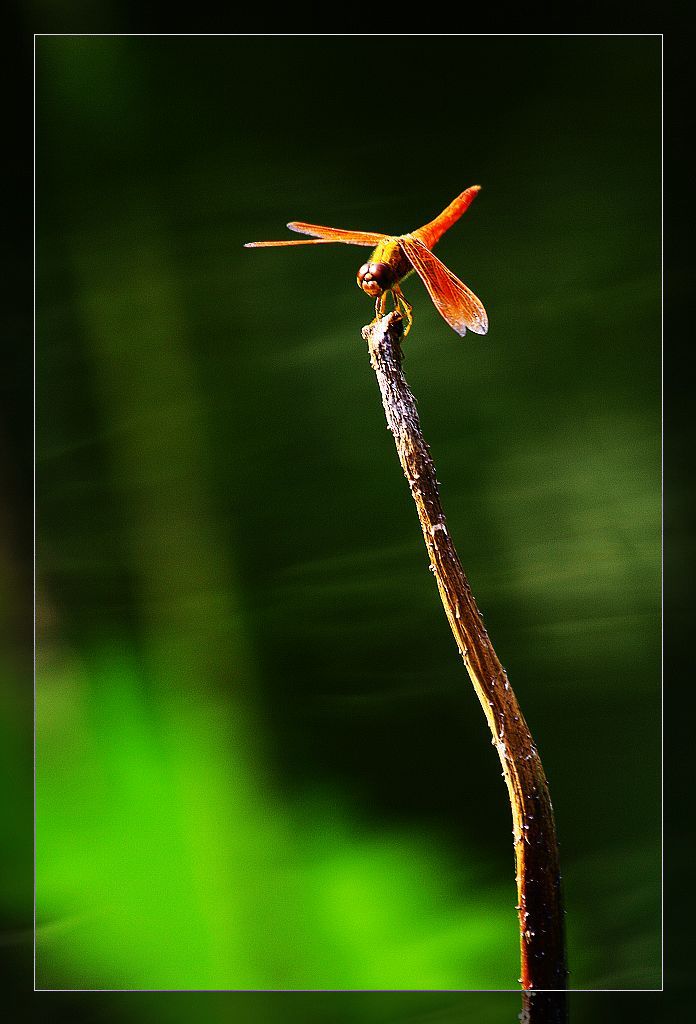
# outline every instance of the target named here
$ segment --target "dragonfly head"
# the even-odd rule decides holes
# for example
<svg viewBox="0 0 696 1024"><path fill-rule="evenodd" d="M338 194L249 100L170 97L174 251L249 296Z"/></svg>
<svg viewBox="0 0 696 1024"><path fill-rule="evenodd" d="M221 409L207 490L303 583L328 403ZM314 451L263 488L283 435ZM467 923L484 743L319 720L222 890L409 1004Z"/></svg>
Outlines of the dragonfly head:
<svg viewBox="0 0 696 1024"><path fill-rule="evenodd" d="M381 262L364 263L360 268L357 275L357 284L369 295L375 297L380 295L395 283L395 275L389 264Z"/></svg>

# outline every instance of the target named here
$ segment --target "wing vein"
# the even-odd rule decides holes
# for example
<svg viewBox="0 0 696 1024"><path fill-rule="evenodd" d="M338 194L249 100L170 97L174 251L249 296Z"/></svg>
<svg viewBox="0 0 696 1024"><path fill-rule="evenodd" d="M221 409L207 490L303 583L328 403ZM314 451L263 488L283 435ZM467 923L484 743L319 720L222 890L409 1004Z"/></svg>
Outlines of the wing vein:
<svg viewBox="0 0 696 1024"><path fill-rule="evenodd" d="M421 278L437 309L449 325L462 337L468 329L482 336L488 332L488 321L485 309L479 299L417 238L411 235L406 235L399 239L403 252Z"/></svg>
<svg viewBox="0 0 696 1024"><path fill-rule="evenodd" d="M356 231L319 225L315 225L303 222L289 222L287 227L294 231L304 234L314 235L324 239L349 244L374 247L378 242L388 236L381 233Z"/></svg>

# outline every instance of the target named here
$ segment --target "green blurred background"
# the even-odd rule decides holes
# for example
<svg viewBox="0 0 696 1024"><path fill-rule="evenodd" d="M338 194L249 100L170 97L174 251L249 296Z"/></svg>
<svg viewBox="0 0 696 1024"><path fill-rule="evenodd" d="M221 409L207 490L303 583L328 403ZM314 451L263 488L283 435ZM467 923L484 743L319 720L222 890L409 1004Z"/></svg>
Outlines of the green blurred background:
<svg viewBox="0 0 696 1024"><path fill-rule="evenodd" d="M37 985L51 988L514 989L519 972L510 814L495 752L443 614L360 334L372 305L354 284L366 250L338 246L245 252L246 240L285 237L289 218L397 233L417 227L472 182L485 190L437 251L485 302L492 325L488 337L458 339L438 316L419 281L406 282L415 317L405 365L438 470L450 530L544 759L559 826L573 988L650 988L660 986L660 47L657 38L43 38L37 39ZM418 997L428 1020L447 1020L442 997ZM388 1020L363 1001L360 1015L338 1019Z"/></svg>

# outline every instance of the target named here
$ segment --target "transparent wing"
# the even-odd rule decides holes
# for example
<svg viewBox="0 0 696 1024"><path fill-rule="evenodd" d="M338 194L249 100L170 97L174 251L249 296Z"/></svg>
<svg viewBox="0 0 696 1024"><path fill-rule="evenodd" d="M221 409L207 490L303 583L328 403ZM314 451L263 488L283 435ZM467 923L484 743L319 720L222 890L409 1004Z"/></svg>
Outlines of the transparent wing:
<svg viewBox="0 0 696 1024"><path fill-rule="evenodd" d="M399 243L405 255L423 281L437 309L452 328L462 337L468 329L477 334L482 335L487 334L488 326L487 314L480 300L418 239L410 235L399 237Z"/></svg>
<svg viewBox="0 0 696 1024"><path fill-rule="evenodd" d="M290 222L286 226L294 231L304 234L314 235L326 241L331 241L357 245L374 247L378 242L388 236L382 233L357 231L310 224L303 222Z"/></svg>
<svg viewBox="0 0 696 1024"><path fill-rule="evenodd" d="M319 244L326 244L338 241L337 239L311 238L313 239L294 240L294 239L278 241L261 241L244 243L244 247L268 247L291 246Z"/></svg>

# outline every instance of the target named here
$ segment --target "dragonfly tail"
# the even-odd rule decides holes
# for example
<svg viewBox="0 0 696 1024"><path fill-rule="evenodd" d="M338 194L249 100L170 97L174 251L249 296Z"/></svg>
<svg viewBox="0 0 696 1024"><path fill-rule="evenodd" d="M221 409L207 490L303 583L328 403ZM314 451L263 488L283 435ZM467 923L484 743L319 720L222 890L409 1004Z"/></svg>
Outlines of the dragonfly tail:
<svg viewBox="0 0 696 1024"><path fill-rule="evenodd" d="M467 209L480 190L481 186L476 185L468 188L459 195L433 220L410 234L418 238L431 250L444 233L460 218Z"/></svg>

